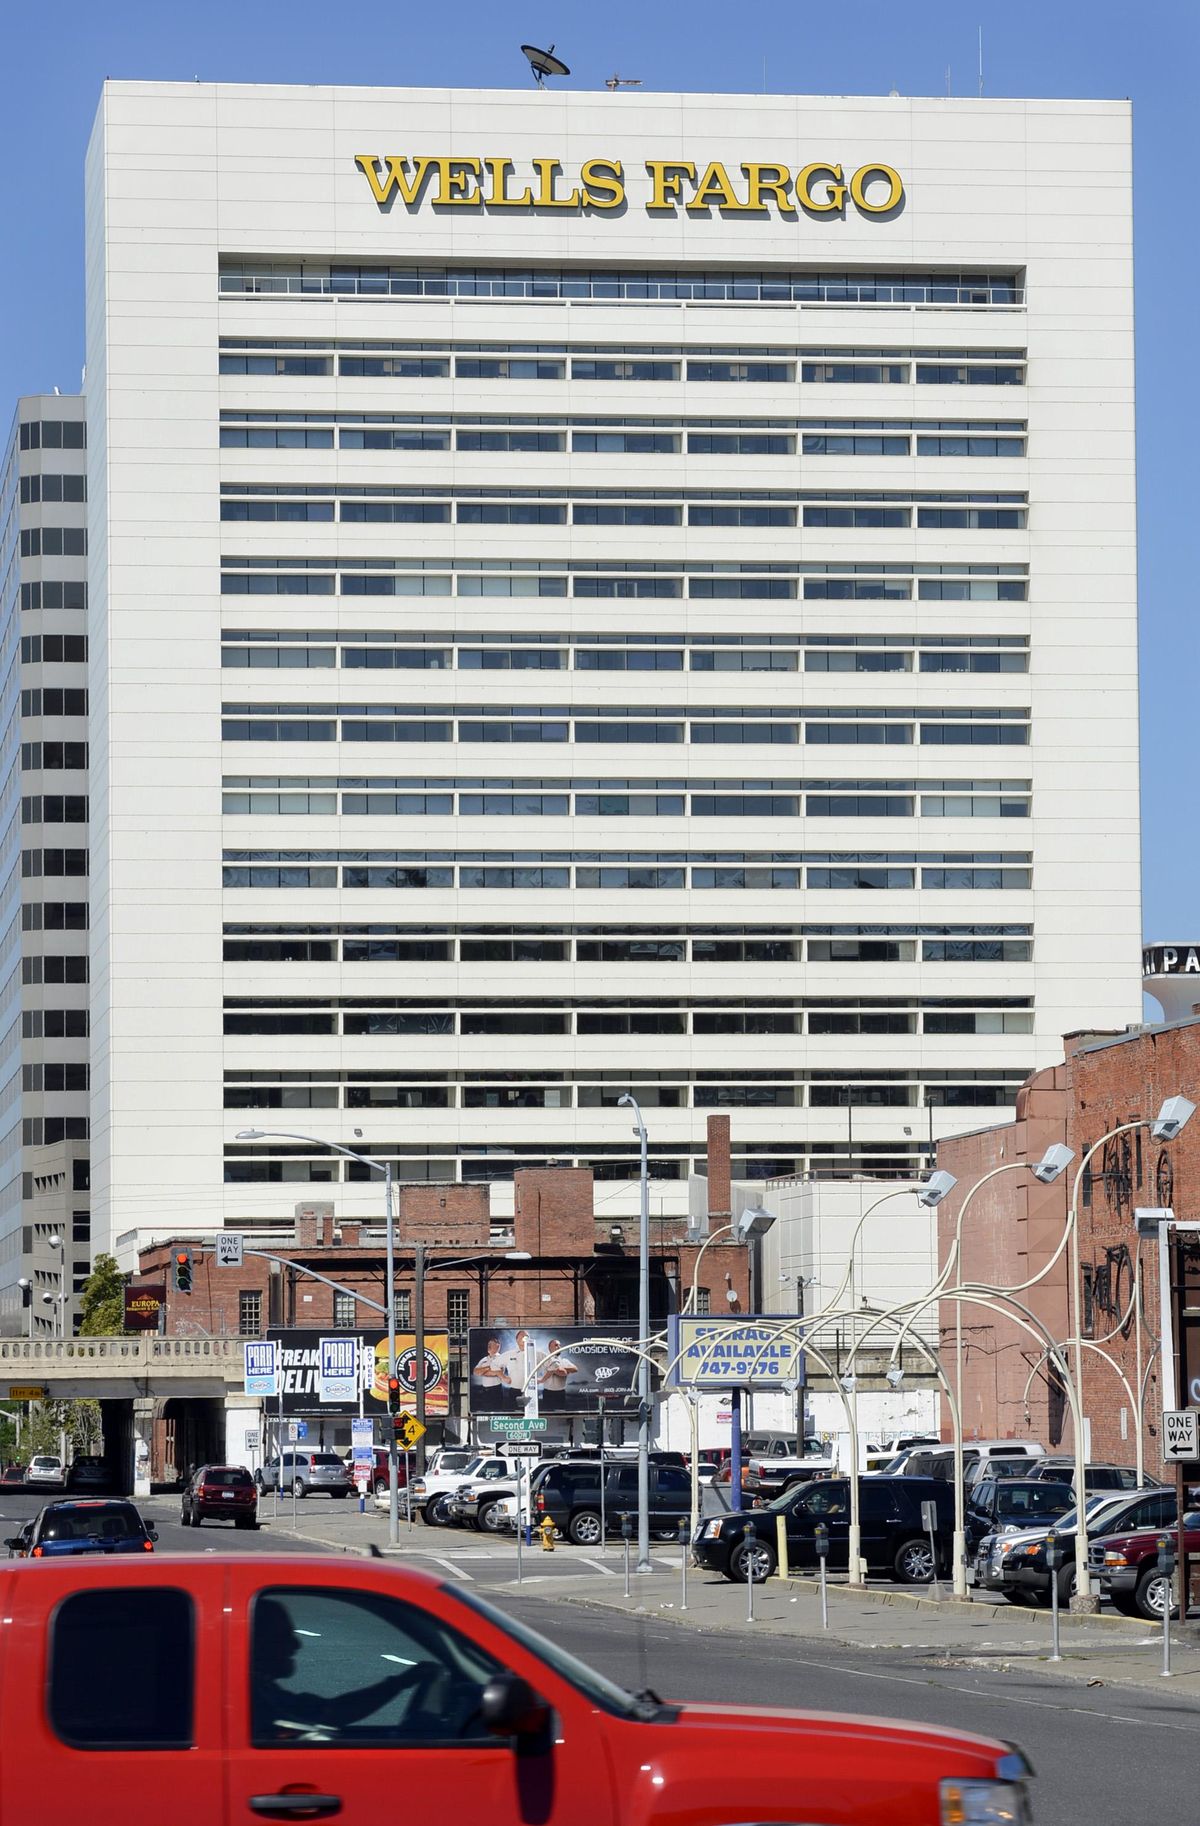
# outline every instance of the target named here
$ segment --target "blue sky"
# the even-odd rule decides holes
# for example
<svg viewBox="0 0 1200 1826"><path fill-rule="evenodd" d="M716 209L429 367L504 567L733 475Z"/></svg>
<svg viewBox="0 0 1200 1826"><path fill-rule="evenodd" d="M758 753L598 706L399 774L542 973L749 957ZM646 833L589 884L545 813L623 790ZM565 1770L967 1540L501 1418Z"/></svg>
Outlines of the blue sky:
<svg viewBox="0 0 1200 1826"><path fill-rule="evenodd" d="M0 308L0 421L18 393L79 386L82 343L82 160L100 85L105 78L522 86L529 80L518 43L555 41L573 71L567 87L595 89L613 72L640 77L646 89L810 92L938 94L977 92L977 27L983 27L986 94L1130 97L1135 108L1139 463L1142 622L1144 929L1148 939L1194 939L1200 931L1200 851L1189 806L1195 773L1191 740L1200 674L1194 603L1200 571L1200 508L1189 499L1197 468L1187 455L1197 416L1196 326L1200 287L1193 132L1200 67L1200 9L1194 0L1146 0L1135 8L1109 0L907 0L857 0L853 6L736 8L710 0L672 5L533 0L518 8L461 0L451 8L338 7L314 0L203 0L191 7L133 0L61 0L54 6L15 5L5 9L0 100L0 244L8 250Z"/></svg>

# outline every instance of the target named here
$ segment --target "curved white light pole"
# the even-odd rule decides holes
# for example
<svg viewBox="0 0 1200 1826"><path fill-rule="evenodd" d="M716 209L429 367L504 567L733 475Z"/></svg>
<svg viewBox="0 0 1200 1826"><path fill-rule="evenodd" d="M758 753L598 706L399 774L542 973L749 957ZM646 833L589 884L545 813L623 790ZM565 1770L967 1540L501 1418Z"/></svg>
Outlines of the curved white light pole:
<svg viewBox="0 0 1200 1826"><path fill-rule="evenodd" d="M650 1367L648 1357L643 1357L638 1368L639 1421L638 1428L637 1468L638 1523L637 1530L637 1572L646 1574L652 1570L649 1548L649 1450L650 1428ZM650 1331L649 1308L649 1206L648 1135L639 1105L632 1093L626 1092L617 1099L617 1104L632 1109L640 1147L639 1280L639 1340L647 1340Z"/></svg>

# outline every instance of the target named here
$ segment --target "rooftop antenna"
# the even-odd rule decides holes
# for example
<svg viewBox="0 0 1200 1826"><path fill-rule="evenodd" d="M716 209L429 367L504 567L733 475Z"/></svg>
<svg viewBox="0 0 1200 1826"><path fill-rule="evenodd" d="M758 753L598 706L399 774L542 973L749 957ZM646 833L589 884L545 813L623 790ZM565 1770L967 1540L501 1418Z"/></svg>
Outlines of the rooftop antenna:
<svg viewBox="0 0 1200 1826"><path fill-rule="evenodd" d="M984 94L984 74L982 28L981 24L978 29L978 94L981 99Z"/></svg>
<svg viewBox="0 0 1200 1826"><path fill-rule="evenodd" d="M520 48L530 65L536 86L543 88L546 76L568 76L571 72L564 62L553 55L554 49L553 43L546 51L524 43Z"/></svg>
<svg viewBox="0 0 1200 1826"><path fill-rule="evenodd" d="M642 79L623 77L615 73L609 77L605 79L605 85L611 92L623 87L642 86Z"/></svg>
<svg viewBox="0 0 1200 1826"><path fill-rule="evenodd" d="M951 66L947 65L945 74L946 78L946 93L948 97L952 95L952 77Z"/></svg>

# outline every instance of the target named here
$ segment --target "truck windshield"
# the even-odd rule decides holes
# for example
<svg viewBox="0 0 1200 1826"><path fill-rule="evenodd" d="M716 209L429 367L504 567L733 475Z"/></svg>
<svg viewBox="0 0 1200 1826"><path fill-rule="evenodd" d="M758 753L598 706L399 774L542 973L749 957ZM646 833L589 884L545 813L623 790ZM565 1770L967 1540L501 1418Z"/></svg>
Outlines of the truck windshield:
<svg viewBox="0 0 1200 1826"><path fill-rule="evenodd" d="M673 1718L674 1712L649 1695L634 1695L589 1667L558 1645L472 1592L448 1584L441 1587L442 1593L475 1612L546 1664L589 1700L609 1714L636 1720Z"/></svg>

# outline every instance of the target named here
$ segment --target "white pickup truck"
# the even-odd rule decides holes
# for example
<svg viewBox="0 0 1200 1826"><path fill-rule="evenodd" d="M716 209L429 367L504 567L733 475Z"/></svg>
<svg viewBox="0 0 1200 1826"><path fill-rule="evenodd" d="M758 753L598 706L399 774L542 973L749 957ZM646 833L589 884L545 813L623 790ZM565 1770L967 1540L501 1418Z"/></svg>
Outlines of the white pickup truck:
<svg viewBox="0 0 1200 1826"><path fill-rule="evenodd" d="M424 1478L415 1479L412 1488L413 1505L419 1509L426 1523L432 1526L449 1526L450 1518L448 1507L450 1499L464 1483L474 1485L495 1480L507 1480L505 1487L511 1490L522 1468L529 1461L511 1457L502 1453L480 1453L463 1467L450 1471L428 1471Z"/></svg>

